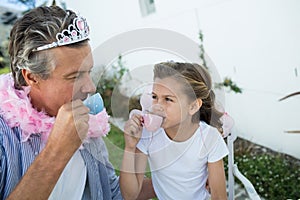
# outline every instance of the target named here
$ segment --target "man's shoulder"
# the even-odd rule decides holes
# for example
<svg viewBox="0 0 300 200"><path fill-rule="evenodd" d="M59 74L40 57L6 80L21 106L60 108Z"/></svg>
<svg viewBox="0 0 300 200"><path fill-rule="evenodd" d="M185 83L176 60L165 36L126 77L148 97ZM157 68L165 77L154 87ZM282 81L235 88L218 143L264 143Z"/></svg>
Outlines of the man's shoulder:
<svg viewBox="0 0 300 200"><path fill-rule="evenodd" d="M11 129L7 123L4 119L2 115L0 115L0 141L0 143L2 139L1 138L3 138L3 134L4 135L11 131Z"/></svg>
<svg viewBox="0 0 300 200"><path fill-rule="evenodd" d="M0 128L7 126L8 126L8 125L1 114L0 115Z"/></svg>
<svg viewBox="0 0 300 200"><path fill-rule="evenodd" d="M21 131L20 129L16 127L17 128L11 128L3 117L3 116L0 115L0 145L3 146L5 142L6 145L15 145L13 146L20 144L20 139Z"/></svg>

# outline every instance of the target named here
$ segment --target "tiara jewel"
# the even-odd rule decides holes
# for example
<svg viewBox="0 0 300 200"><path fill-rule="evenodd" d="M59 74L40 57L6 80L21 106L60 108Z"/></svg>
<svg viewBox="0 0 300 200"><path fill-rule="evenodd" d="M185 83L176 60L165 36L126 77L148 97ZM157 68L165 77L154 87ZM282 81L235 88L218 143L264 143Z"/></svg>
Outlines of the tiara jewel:
<svg viewBox="0 0 300 200"><path fill-rule="evenodd" d="M39 51L48 49L56 47L61 46L67 45L75 43L88 39L89 35L89 27L87 23L86 19L81 16L78 16L73 20L73 24L70 24L67 29L62 30L62 32L56 34L56 37L57 41L50 44L48 44L38 47L32 51Z"/></svg>

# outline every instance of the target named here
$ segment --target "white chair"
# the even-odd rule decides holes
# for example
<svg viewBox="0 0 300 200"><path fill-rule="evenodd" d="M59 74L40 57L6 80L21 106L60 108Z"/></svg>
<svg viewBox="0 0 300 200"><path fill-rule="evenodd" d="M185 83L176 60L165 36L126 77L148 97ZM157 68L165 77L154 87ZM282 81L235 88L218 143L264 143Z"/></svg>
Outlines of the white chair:
<svg viewBox="0 0 300 200"><path fill-rule="evenodd" d="M228 159L228 199L230 200L234 200L235 198L235 177L241 181L247 193L248 197L252 200L259 200L261 199L259 195L257 193L251 182L239 171L238 167L234 162L234 141L235 141L237 137L235 134L231 133L227 136L227 144L229 152Z"/></svg>
<svg viewBox="0 0 300 200"><path fill-rule="evenodd" d="M232 129L234 125L234 121L230 115L226 112L224 112L224 114L221 119L221 120L223 124L223 137L228 140L227 141L227 146L229 151L228 158L228 179L227 186L228 198L229 200L233 200L236 198L235 193L235 177L239 179L242 183L247 194L251 200L260 200L260 198L252 184L239 170L237 166L234 162L234 142L237 138L236 134L233 133Z"/></svg>

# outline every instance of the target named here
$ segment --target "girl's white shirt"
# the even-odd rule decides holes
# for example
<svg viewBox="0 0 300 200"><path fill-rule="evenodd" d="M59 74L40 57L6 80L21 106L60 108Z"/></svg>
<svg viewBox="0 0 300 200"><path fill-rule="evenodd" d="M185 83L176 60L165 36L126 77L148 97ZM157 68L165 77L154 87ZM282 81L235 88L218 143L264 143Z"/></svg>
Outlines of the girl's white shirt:
<svg viewBox="0 0 300 200"><path fill-rule="evenodd" d="M208 162L215 162L225 157L228 153L227 145L218 130L202 121L201 121L197 130L189 139L183 142L175 142L170 139L162 128L154 133L151 133L143 129L142 137L137 145L137 148L147 155L151 171L153 186L158 199L208 199L211 197L205 187L208 176L207 166Z"/></svg>

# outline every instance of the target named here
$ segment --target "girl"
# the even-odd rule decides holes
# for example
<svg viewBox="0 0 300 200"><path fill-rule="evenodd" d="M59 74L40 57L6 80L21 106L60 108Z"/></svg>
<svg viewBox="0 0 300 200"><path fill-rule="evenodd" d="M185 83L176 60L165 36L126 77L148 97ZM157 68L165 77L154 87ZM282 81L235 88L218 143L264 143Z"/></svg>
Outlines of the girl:
<svg viewBox="0 0 300 200"><path fill-rule="evenodd" d="M217 111L214 105L215 97L210 76L208 72L198 64L167 62L154 65L154 82L152 90L152 98L153 108L152 112L163 117L162 127L157 131L153 133L148 132L143 126L143 117L139 115L133 115L126 123L124 128L125 148L120 177L120 183L122 195L126 199L135 199L141 189L148 158L154 190L159 199L222 199L227 199L225 181L225 174L222 160L228 153L227 147L221 135L222 131L222 123L219 118L224 114ZM211 197L206 189L206 185L207 179L209 182Z"/></svg>

